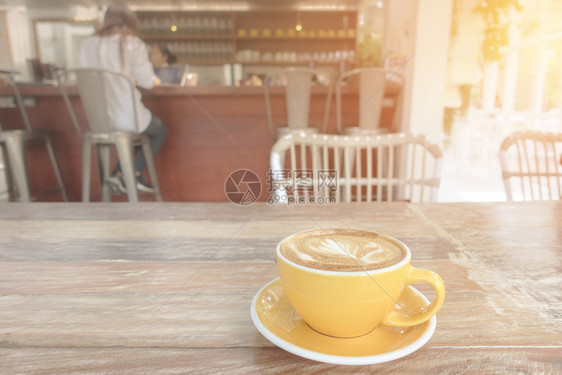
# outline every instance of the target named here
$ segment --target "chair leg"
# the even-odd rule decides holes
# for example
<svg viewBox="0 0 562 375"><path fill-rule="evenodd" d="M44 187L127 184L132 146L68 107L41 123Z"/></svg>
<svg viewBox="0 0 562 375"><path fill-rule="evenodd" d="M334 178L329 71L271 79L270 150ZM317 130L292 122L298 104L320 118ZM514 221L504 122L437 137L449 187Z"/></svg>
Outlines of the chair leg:
<svg viewBox="0 0 562 375"><path fill-rule="evenodd" d="M136 180L134 170L134 156L132 142L131 138L125 134L117 136L116 143L117 151L127 191L129 202L138 202L138 194L136 186Z"/></svg>
<svg viewBox="0 0 562 375"><path fill-rule="evenodd" d="M157 175L155 166L152 151L149 142L143 142L142 147L142 151L144 155L150 179L154 189L154 193L157 202L162 202L162 197L160 189Z"/></svg>
<svg viewBox="0 0 562 375"><path fill-rule="evenodd" d="M102 187L102 198L103 202L109 202L111 199L111 191L109 186L105 182L110 175L111 174L110 169L110 155L111 147L107 145L103 145L101 149L102 153L101 154L101 159L103 174L103 179L104 183Z"/></svg>
<svg viewBox="0 0 562 375"><path fill-rule="evenodd" d="M6 147L4 143L0 143L0 147L2 154L3 159L5 176L6 184L8 199L10 201L15 199L16 193L13 179L9 161Z"/></svg>
<svg viewBox="0 0 562 375"><path fill-rule="evenodd" d="M56 177L59 188L64 201L68 203L68 199L66 191L59 168L50 138L45 136L45 142L46 146Z"/></svg>
<svg viewBox="0 0 562 375"><path fill-rule="evenodd" d="M108 177L110 176L110 145L96 144L96 150L97 160L100 185L100 189L102 197L102 202L111 202L111 194L110 189L106 182Z"/></svg>
<svg viewBox="0 0 562 375"><path fill-rule="evenodd" d="M13 179L18 191L16 201L23 202L31 202L28 174L26 160L26 152L23 137L9 137L6 142L8 156L8 160L10 164L10 169L13 175Z"/></svg>
<svg viewBox="0 0 562 375"><path fill-rule="evenodd" d="M82 168L82 202L90 202L90 184L91 162L91 143L88 138L84 138L83 143Z"/></svg>

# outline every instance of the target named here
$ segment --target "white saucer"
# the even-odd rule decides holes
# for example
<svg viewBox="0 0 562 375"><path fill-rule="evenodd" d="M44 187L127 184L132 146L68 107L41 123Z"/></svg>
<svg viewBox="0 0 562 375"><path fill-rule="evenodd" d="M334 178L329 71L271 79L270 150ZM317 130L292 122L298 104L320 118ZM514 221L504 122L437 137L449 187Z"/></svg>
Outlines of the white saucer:
<svg viewBox="0 0 562 375"><path fill-rule="evenodd" d="M336 338L323 335L311 329L302 319L289 302L279 277L266 285L255 295L251 307L251 316L254 323L259 332L275 345L289 352L299 356L321 362L345 365L360 365L381 363L401 358L421 348L433 335L436 325L436 316L432 317L428 322L412 327L397 327L379 326L368 334L357 338ZM418 310L428 305L429 301L418 291L410 286L404 290L398 303L409 311Z"/></svg>

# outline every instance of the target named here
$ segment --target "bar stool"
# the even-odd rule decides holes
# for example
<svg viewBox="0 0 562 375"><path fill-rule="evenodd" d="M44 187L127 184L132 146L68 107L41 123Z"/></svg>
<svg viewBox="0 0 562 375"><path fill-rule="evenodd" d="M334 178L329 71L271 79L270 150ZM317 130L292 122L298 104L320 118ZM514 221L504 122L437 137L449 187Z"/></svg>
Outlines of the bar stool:
<svg viewBox="0 0 562 375"><path fill-rule="evenodd" d="M362 135L370 135L383 134L388 132L388 127L381 126L380 121L384 98L385 85L392 77L388 78L390 72L383 68L371 67L363 67L350 70L342 73L336 82L336 107L337 129L339 134ZM347 85L346 81L352 76L357 76L359 85L359 95L358 124L354 126L350 126L346 127L342 122L342 86Z"/></svg>
<svg viewBox="0 0 562 375"><path fill-rule="evenodd" d="M0 126L0 147L2 150L5 166L6 178L10 200L20 202L30 202L36 199L31 193L29 178L26 152L28 146L41 144L45 144L53 168L58 185L56 187L46 189L53 191L60 191L64 202L68 201L67 195L56 158L48 132L44 130L36 130L32 129L27 112L17 85L13 79L13 74L1 72L0 78L12 88L17 106L23 119L25 129L5 130Z"/></svg>
<svg viewBox="0 0 562 375"><path fill-rule="evenodd" d="M306 68L293 67L285 69L279 73L267 76L263 84L265 97L268 125L271 132L274 136L277 139L289 133L294 132L317 133L319 129L309 125L309 115L311 92L314 77L324 73L323 71ZM269 81L274 81L280 79L286 82L285 93L287 116L287 125L282 127L276 127L273 122L271 103L269 88ZM325 132L328 120L331 102L333 87L333 83L330 77L326 101L325 111L321 131Z"/></svg>
<svg viewBox="0 0 562 375"><path fill-rule="evenodd" d="M134 99L135 87L132 81L125 75L121 73L102 69L75 69L64 72L59 70L57 76L60 89L74 126L79 135L83 138L82 181L82 202L89 202L90 196L91 152L93 145L95 148L103 201L110 201L110 190L106 182L110 174L110 147L115 147L126 187L129 202L138 202L138 193L134 168L134 149L139 146L145 158L150 179L154 188L154 195L157 201L161 203L162 199L148 135L141 133L137 116L136 103ZM110 105L105 82L110 80L125 80L130 88L131 111L133 114L137 132L130 132L116 130L111 124L108 113ZM86 113L89 126L85 132L78 120L69 98L64 84L71 74L75 75L80 97Z"/></svg>

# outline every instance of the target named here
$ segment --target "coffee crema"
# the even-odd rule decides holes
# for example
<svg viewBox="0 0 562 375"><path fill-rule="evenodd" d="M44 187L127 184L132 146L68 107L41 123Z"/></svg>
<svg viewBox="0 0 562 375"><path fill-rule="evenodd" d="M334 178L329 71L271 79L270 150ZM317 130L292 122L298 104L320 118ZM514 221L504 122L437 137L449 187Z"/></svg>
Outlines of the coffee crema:
<svg viewBox="0 0 562 375"><path fill-rule="evenodd" d="M350 229L328 229L324 230L314 230L296 234L283 241L280 246L280 251L283 256L294 263L310 268L328 271L337 271L350 272L374 270L391 266L403 260L407 254L406 249L385 237L372 232Z"/></svg>

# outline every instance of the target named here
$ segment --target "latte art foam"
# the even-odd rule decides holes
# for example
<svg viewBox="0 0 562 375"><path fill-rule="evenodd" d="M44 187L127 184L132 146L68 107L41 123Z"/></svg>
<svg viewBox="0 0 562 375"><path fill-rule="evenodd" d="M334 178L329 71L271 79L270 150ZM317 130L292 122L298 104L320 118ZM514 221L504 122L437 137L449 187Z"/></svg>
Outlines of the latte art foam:
<svg viewBox="0 0 562 375"><path fill-rule="evenodd" d="M406 256L406 252L402 247L386 238L375 233L357 230L345 229L329 229L327 230L317 230L300 233L289 238L281 244L281 252L285 258L303 266L322 270L351 272L365 270L373 270L387 267L398 263Z"/></svg>

